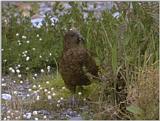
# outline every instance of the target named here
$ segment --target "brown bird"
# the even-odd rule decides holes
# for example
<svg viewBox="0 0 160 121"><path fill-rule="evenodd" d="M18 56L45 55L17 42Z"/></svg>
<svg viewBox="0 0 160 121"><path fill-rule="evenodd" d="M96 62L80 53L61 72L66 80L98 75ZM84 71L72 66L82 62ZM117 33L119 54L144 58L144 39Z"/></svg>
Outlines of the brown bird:
<svg viewBox="0 0 160 121"><path fill-rule="evenodd" d="M64 81L66 88L67 88L73 93L77 92L76 91L76 87L79 86L87 85L91 84L91 82L88 77L86 73L89 73L95 76L99 75L98 74L98 67L97 67L95 62L91 55L87 49L83 47L84 43L84 40L80 33L76 30L74 29L70 29L69 31L65 33L64 37L64 41L63 46L64 46L62 56L59 63L59 70L62 77Z"/></svg>

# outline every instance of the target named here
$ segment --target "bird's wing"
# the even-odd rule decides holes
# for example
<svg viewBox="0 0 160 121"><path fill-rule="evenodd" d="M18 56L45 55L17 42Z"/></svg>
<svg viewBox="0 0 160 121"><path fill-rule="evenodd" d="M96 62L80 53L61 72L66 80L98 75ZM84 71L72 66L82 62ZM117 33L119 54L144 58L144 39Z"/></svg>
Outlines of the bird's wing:
<svg viewBox="0 0 160 121"><path fill-rule="evenodd" d="M86 50L84 51L85 55L84 53L85 56L83 62L83 70L86 72L91 74L95 76L98 76L98 65L97 67L96 63L94 59L89 52L89 51Z"/></svg>

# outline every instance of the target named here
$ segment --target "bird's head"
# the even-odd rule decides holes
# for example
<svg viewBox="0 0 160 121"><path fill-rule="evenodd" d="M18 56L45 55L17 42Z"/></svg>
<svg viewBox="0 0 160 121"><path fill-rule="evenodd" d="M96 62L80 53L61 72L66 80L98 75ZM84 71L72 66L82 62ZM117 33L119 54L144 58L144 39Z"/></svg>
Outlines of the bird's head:
<svg viewBox="0 0 160 121"><path fill-rule="evenodd" d="M70 48L74 46L81 45L79 44L84 44L84 40L81 34L74 28L71 29L65 33L64 38L64 42L65 46L70 47Z"/></svg>

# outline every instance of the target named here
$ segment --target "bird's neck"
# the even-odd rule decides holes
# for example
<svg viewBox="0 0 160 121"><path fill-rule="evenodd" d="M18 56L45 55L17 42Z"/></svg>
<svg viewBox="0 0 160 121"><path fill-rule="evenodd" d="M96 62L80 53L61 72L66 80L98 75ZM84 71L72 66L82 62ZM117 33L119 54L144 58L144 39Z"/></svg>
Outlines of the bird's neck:
<svg viewBox="0 0 160 121"><path fill-rule="evenodd" d="M64 46L64 50L65 52L70 49L73 48L77 48L82 47L82 45L74 44L71 43L67 44L65 42Z"/></svg>

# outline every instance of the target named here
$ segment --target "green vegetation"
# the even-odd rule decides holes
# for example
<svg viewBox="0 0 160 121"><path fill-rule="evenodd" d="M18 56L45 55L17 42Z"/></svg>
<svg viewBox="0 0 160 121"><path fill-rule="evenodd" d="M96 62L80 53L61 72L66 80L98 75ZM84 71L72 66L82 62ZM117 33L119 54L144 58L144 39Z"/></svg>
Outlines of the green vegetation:
<svg viewBox="0 0 160 121"><path fill-rule="evenodd" d="M158 106L159 102L158 95L158 76L159 54L159 9L158 2L142 2L140 5L139 2L132 2L132 10L130 7L131 3L124 2L118 6L120 14L119 18L116 18L111 15L117 11L114 6L111 11L103 11L100 19L97 19L93 12L89 12L88 18L84 21L83 15L78 6L78 2L70 2L71 7L70 14L66 14L58 18L58 22L53 26L50 18L55 15L58 15L58 12L47 14L43 23L42 27L38 29L31 24L31 17L23 17L20 10L19 12L14 6L2 6L2 75L4 76L8 74L15 77L19 73L11 74L9 68L17 69L15 68L20 65L19 70L22 75L21 79L28 77L33 84L37 84L38 80L43 89L49 89L54 87L56 91L56 99L62 97L66 98L70 96L70 92L66 89L62 91L64 85L63 81L58 73L58 63L63 47L63 36L66 30L73 26L79 29L80 33L84 36L86 42L85 46L92 52L95 57L96 61L100 68L100 76L109 79L109 83L106 81L99 83L96 82L85 88L84 97L87 97L95 103L89 103L92 108L91 110L94 114L93 119L115 119L111 115L119 110L116 106L115 92L111 89L116 87L118 73L121 73L123 79L125 80L128 94L127 99L127 107L128 113L122 116L125 119L159 119L158 112ZM64 7L58 1L55 5L54 9L61 11L64 11ZM32 79L32 76L36 73L41 76L36 79ZM88 116L88 112L82 112L84 117L86 120ZM51 66L51 72L47 72L47 67ZM86 6L85 1L82 5L84 9ZM39 108L44 104L40 102ZM43 68L44 73L40 74L40 73ZM17 16L13 15L17 12ZM49 84L45 83L49 80ZM34 14L34 11L30 12Z"/></svg>

